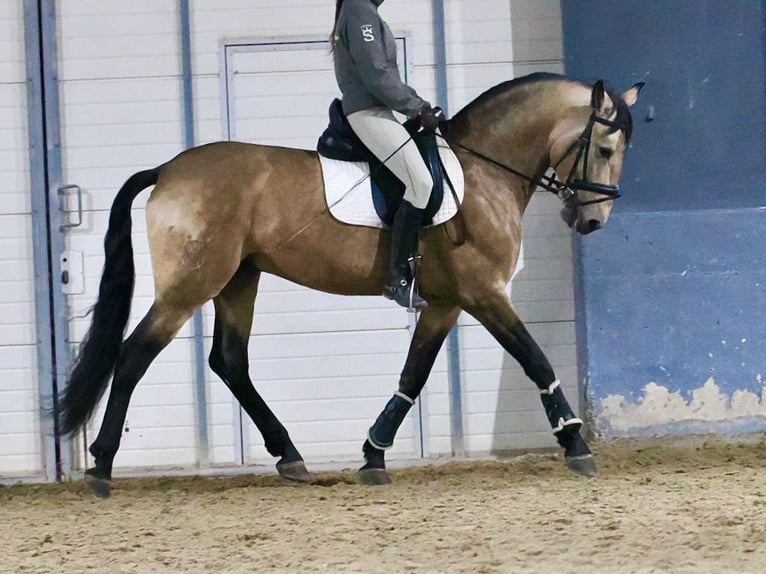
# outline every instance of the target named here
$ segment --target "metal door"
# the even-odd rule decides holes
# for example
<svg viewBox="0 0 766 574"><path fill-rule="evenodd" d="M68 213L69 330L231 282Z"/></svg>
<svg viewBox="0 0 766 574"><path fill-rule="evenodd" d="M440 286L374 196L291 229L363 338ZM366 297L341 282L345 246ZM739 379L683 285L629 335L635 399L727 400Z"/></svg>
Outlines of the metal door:
<svg viewBox="0 0 766 574"><path fill-rule="evenodd" d="M409 339L409 314L380 297L344 297L315 292L272 276L262 278L250 348L251 370L256 386L287 428L300 451L309 459L358 459L365 433L396 387L405 358ZM327 124L327 107L338 93L327 39L296 40L240 43L224 46L227 133L231 140L313 149L319 135ZM402 458L422 457L421 403L402 428L390 456ZM260 435L248 418L240 436L243 462L269 462ZM406 71L406 38L399 38L400 67Z"/></svg>

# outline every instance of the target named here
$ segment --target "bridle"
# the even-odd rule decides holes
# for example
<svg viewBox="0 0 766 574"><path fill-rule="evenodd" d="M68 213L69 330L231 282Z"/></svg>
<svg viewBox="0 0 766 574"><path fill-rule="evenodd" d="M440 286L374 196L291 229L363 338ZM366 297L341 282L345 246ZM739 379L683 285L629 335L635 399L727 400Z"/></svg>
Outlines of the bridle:
<svg viewBox="0 0 766 574"><path fill-rule="evenodd" d="M619 186L593 182L587 179L589 157L593 128L596 123L607 126L616 130L626 130L626 126L614 121L599 117L593 110L583 131L570 145L558 161L552 166L554 171L537 179L531 177L484 154L456 142L447 142L451 145L462 149L535 185L558 196L566 206L575 208L616 199L620 197ZM577 154L565 181L560 180L555 170L567 158L574 153ZM578 197L578 191L585 191L600 194L600 198L584 201ZM583 178L577 178L575 174L581 161L583 166Z"/></svg>

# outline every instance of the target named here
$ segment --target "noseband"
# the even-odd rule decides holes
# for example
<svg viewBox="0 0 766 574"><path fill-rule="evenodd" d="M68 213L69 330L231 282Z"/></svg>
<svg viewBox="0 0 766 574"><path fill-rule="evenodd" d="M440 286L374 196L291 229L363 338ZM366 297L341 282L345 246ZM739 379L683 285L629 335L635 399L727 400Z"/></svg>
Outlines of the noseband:
<svg viewBox="0 0 766 574"><path fill-rule="evenodd" d="M597 123L616 129L625 129L616 122L596 116L595 112L592 112L585 128L578 138L572 142L559 160L552 166L554 170L553 174L544 176L538 185L544 189L557 195L565 205L572 207L579 207L616 199L620 197L619 186L598 183L588 180L588 164L593 127ZM555 171L564 160L573 153L577 154L565 181L560 181ZM584 191L596 193L604 197L586 201L579 200L578 191ZM581 161L583 178L576 178L575 173Z"/></svg>
<svg viewBox="0 0 766 574"><path fill-rule="evenodd" d="M599 203L616 199L620 197L619 186L593 182L587 179L588 164L590 147L594 125L598 123L617 130L625 130L625 126L613 121L596 116L593 111L582 133L570 145L559 160L553 166L554 172L539 179L535 179L511 167L456 142L448 142L453 146L458 147L494 165L512 173L541 188L558 196L567 207L579 207ZM563 161L573 153L577 154L565 181L560 180L555 170ZM601 198L585 201L579 200L578 191L585 191L600 194ZM575 174L578 166L582 161L583 167L583 178L577 178Z"/></svg>

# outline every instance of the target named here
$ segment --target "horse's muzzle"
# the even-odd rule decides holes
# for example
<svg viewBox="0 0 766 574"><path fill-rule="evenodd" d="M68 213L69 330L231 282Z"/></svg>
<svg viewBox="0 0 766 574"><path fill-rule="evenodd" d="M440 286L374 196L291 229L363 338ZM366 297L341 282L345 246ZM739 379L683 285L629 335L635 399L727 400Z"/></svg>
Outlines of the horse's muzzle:
<svg viewBox="0 0 766 574"><path fill-rule="evenodd" d="M582 215L575 206L565 206L560 213L561 218L569 228L573 229L582 235L586 235L602 228L604 223L602 220L595 218L590 218L582 217Z"/></svg>
<svg viewBox="0 0 766 574"><path fill-rule="evenodd" d="M603 223L599 220L595 219L589 219L585 220L578 218L576 225L577 232L583 235L586 235L603 227Z"/></svg>

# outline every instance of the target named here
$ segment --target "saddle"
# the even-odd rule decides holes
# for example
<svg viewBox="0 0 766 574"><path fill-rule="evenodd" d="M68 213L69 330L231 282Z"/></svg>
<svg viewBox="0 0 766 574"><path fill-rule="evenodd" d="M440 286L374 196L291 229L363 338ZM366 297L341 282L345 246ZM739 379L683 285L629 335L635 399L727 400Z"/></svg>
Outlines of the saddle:
<svg viewBox="0 0 766 574"><path fill-rule="evenodd" d="M391 226L397 209L403 198L405 186L375 155L370 152L354 132L342 109L341 101L336 97L329 106L329 124L318 140L317 147L318 153L326 158L344 161L369 163L373 205L378 215L385 224ZM442 204L445 178L451 184L440 157L435 134L431 132L417 132L417 122L410 120L404 125L413 138L432 176L434 184L429 202L424 213L423 225L429 225Z"/></svg>

